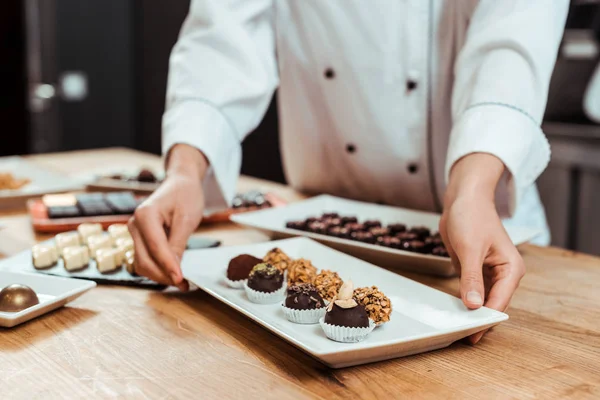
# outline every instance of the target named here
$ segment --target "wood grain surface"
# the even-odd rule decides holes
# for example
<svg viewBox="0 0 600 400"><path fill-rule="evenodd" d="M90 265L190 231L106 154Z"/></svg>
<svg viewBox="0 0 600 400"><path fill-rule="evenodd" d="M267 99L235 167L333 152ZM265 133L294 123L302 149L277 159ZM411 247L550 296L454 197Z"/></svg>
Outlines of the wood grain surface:
<svg viewBox="0 0 600 400"><path fill-rule="evenodd" d="M510 319L488 333L477 347L457 342L446 349L400 359L338 370L331 370L203 292L179 293L175 291L155 292L141 289L105 286L96 288L68 306L12 329L0 329L0 399L79 399L102 398L142 399L397 399L499 399L518 398L561 399L600 398L600 259L559 249L522 246L522 251L528 270L508 312ZM31 156L32 161L71 174L104 165L160 165L158 157L122 149ZM0 252L5 258L45 238L34 234L22 210L0 213L0 224L7 225L0 233ZM227 245L267 241L267 236L226 223L199 229L198 234L220 239ZM302 197L291 189L259 180L242 178L240 188L270 188L291 202ZM457 279L443 279L407 273L408 277L455 295L459 292Z"/></svg>

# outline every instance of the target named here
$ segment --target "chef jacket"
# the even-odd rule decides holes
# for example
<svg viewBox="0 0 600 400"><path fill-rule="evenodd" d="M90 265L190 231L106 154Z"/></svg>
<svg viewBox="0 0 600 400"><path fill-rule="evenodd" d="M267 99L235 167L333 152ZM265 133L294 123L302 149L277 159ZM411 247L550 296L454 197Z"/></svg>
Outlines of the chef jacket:
<svg viewBox="0 0 600 400"><path fill-rule="evenodd" d="M547 244L549 237L544 213L534 182L547 165L550 157L549 144L540 127L546 102L548 87L568 11L569 0L193 0L170 59L166 112L163 118L163 152L181 142L202 150L211 164L204 183L208 207L224 206L234 196L241 163L241 141L260 123L277 89L281 148L285 174L290 185L308 193L329 193L355 199L439 212L450 168L461 157L476 152L490 153L503 161L507 169L497 189L496 202L501 216L513 216L505 222L537 228L546 232L537 242Z"/></svg>

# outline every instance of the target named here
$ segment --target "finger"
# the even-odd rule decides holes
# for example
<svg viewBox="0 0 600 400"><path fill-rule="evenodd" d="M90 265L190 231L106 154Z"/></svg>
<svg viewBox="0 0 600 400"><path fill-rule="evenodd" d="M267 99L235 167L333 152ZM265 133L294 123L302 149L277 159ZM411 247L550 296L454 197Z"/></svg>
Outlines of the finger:
<svg viewBox="0 0 600 400"><path fill-rule="evenodd" d="M457 275L460 276L460 263L455 251L454 250L447 235L447 233L443 224L440 224L440 229L439 231L443 242L448 252L451 259L452 265Z"/></svg>
<svg viewBox="0 0 600 400"><path fill-rule="evenodd" d="M466 306L471 309L476 309L481 307L484 302L484 287L482 270L483 266L483 257L476 248L470 247L457 250L457 255L460 265L460 288L461 298Z"/></svg>
<svg viewBox="0 0 600 400"><path fill-rule="evenodd" d="M167 285L172 284L171 280L159 267L148 253L144 241L135 225L135 220L133 216L129 222L129 230L134 241L135 253L134 251L135 265L135 270L136 274L146 277L156 282Z"/></svg>
<svg viewBox="0 0 600 400"><path fill-rule="evenodd" d="M481 339L488 331L490 329L486 329L486 330L476 333L468 337L468 342L473 345L477 344Z"/></svg>
<svg viewBox="0 0 600 400"><path fill-rule="evenodd" d="M180 213L176 211L172 220L168 237L169 245L179 262L186 248L188 239L195 230L198 225L194 218L188 215Z"/></svg>
<svg viewBox="0 0 600 400"><path fill-rule="evenodd" d="M149 206L143 206L137 208L134 215L137 228L145 244L149 255L162 270L170 279L174 285L178 285L182 282L182 277L178 261L173 253L170 249L164 227L163 220L158 211Z"/></svg>
<svg viewBox="0 0 600 400"><path fill-rule="evenodd" d="M485 306L502 312L506 310L518 286L523 275L519 266L512 266L503 266L504 268L508 268L511 272L508 276L493 283L490 289L488 297L485 302Z"/></svg>

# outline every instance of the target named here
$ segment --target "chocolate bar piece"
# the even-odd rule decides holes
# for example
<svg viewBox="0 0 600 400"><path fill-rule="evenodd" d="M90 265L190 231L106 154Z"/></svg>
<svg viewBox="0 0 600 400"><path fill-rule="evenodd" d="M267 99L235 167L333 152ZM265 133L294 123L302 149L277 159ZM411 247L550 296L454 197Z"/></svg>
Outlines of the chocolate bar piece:
<svg viewBox="0 0 600 400"><path fill-rule="evenodd" d="M48 217L52 219L65 218L71 218L81 216L81 212L77 206L52 206L47 208Z"/></svg>
<svg viewBox="0 0 600 400"><path fill-rule="evenodd" d="M114 214L113 210L104 202L94 201L84 202L78 201L78 206L84 216L94 216L109 215Z"/></svg>
<svg viewBox="0 0 600 400"><path fill-rule="evenodd" d="M125 214L123 215L133 214L138 205L138 203L134 196L131 192L123 192L121 193L109 193L105 195L105 200L107 205L117 214Z"/></svg>

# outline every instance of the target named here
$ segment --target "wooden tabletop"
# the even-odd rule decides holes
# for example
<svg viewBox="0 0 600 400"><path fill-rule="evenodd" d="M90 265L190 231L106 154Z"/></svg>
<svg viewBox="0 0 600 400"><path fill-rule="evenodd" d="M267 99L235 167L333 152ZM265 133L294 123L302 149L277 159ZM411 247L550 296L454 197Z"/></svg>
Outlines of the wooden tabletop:
<svg viewBox="0 0 600 400"><path fill-rule="evenodd" d="M12 329L0 329L0 399L120 398L133 399L300 399L305 398L340 399L411 398L478 399L530 398L551 399L600 398L600 259L560 249L523 246L522 251L528 270L508 312L511 319L490 331L478 345L472 346L459 342L439 351L383 362L338 370L331 370L201 291L186 294L109 286L97 287L66 307ZM73 175L103 166L161 166L159 157L121 149L30 156L31 161ZM0 224L7 225L0 233L0 253L5 257L27 248L44 237L35 235L23 210L0 212ZM197 234L220 239L226 245L267 241L267 236L228 223L201 228ZM300 195L287 187L244 177L240 183L241 189L260 188L274 190L289 201L300 199ZM410 278L455 295L459 292L457 279L443 279L406 273Z"/></svg>

